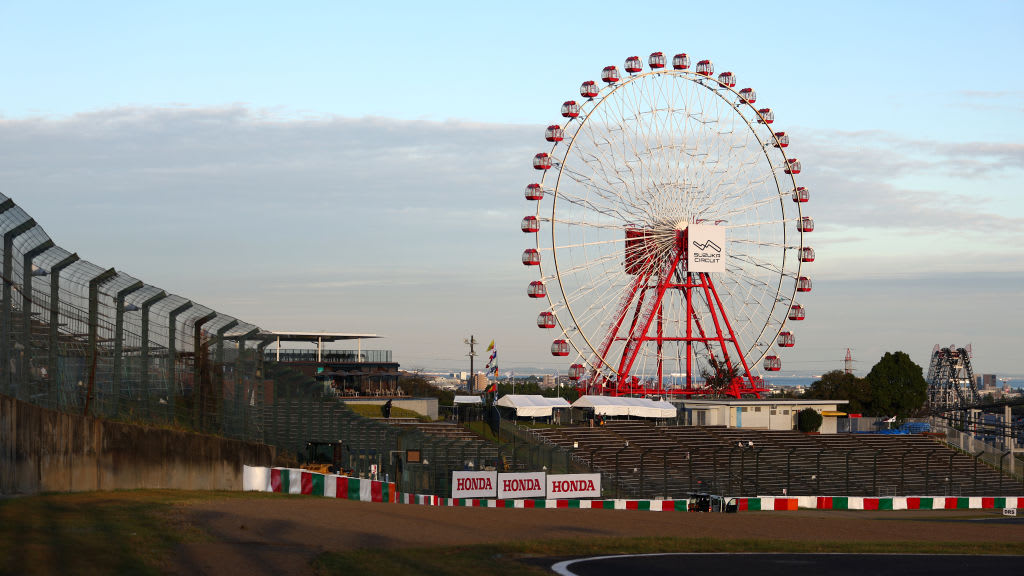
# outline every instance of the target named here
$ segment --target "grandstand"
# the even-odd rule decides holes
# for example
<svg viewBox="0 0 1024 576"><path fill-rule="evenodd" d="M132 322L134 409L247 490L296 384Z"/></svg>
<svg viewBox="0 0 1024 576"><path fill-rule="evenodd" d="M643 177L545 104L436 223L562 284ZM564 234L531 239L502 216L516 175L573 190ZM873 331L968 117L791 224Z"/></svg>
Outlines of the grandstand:
<svg viewBox="0 0 1024 576"><path fill-rule="evenodd" d="M810 435L794 431L776 431L705 426L657 426L639 421L611 421L602 428L549 428L532 431L539 441L553 444L581 455L579 461L602 473L622 496L642 498L675 497L688 492L703 491L742 496L767 495L891 495L936 494L969 496L1022 490L1019 482L1005 477L970 456L950 448L932 436L920 434L898 435L854 434Z"/></svg>

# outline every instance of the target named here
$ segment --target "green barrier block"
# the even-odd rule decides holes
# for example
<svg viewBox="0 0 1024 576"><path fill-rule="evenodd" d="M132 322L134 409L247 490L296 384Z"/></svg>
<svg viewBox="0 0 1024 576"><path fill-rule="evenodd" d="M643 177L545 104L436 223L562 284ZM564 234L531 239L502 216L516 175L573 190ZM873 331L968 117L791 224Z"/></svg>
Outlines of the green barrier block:
<svg viewBox="0 0 1024 576"><path fill-rule="evenodd" d="M933 509L933 498L920 498L920 502L919 509L925 510L929 510Z"/></svg>
<svg viewBox="0 0 1024 576"><path fill-rule="evenodd" d="M748 498L747 500L748 506L747 504L747 509L751 511L761 511L761 498Z"/></svg>
<svg viewBox="0 0 1024 576"><path fill-rule="evenodd" d="M832 497L832 510L849 510L849 497Z"/></svg>
<svg viewBox="0 0 1024 576"><path fill-rule="evenodd" d="M1006 508L1006 498L1004 497L998 497L994 498L994 508L1000 509L1001 508Z"/></svg>
<svg viewBox="0 0 1024 576"><path fill-rule="evenodd" d="M881 498L878 502L878 510L893 510L893 498Z"/></svg>
<svg viewBox="0 0 1024 576"><path fill-rule="evenodd" d="M615 509L615 502L612 500L606 500L602 502L602 508L605 509Z"/></svg>
<svg viewBox="0 0 1024 576"><path fill-rule="evenodd" d="M320 496L324 496L324 488L325 476L318 474L313 474L312 477L312 495Z"/></svg>
<svg viewBox="0 0 1024 576"><path fill-rule="evenodd" d="M579 500L569 500L568 503L568 508L573 509L580 509L581 507L581 501Z"/></svg>

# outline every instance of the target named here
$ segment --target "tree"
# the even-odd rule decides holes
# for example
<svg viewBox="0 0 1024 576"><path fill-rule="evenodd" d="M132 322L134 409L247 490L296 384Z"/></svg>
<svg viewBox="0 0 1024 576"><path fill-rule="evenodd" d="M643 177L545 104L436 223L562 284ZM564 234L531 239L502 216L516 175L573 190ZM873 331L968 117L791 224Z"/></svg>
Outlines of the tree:
<svg viewBox="0 0 1024 576"><path fill-rule="evenodd" d="M802 432L815 432L819 430L823 420L822 415L813 408L805 408L799 412L797 417L798 429Z"/></svg>
<svg viewBox="0 0 1024 576"><path fill-rule="evenodd" d="M709 366L702 367L700 373L707 386L717 394L721 395L731 386L733 382L738 376L738 367L732 363L717 359L712 353L709 357Z"/></svg>
<svg viewBox="0 0 1024 576"><path fill-rule="evenodd" d="M869 414L876 416L894 415L905 418L919 412L927 400L927 384L921 367L913 362L907 354L901 351L886 353L865 377L871 388L872 399Z"/></svg>
<svg viewBox="0 0 1024 576"><path fill-rule="evenodd" d="M833 370L825 374L818 380L814 382L804 394L805 399L848 400L846 411L853 413L869 413L872 405L872 393L870 383L866 380L844 372L840 370Z"/></svg>

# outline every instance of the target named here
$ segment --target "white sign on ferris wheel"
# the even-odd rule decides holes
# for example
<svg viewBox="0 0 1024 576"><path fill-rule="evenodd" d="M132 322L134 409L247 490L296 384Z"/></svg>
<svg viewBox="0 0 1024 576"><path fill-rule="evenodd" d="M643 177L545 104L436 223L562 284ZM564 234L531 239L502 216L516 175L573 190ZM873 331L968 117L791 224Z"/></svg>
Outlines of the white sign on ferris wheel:
<svg viewBox="0 0 1024 576"><path fill-rule="evenodd" d="M725 228L721 226L692 224L688 226L688 239L687 256L688 272L725 272Z"/></svg>

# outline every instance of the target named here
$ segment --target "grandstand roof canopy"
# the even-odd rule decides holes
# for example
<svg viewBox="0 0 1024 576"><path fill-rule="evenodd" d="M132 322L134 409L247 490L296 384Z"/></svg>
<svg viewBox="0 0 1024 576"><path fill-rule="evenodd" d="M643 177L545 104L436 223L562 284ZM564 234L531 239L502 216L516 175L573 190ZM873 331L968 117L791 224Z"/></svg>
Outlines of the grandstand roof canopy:
<svg viewBox="0 0 1024 576"><path fill-rule="evenodd" d="M374 334L364 334L329 332L301 332L279 331L264 331L259 334L258 337L265 340L270 339L276 340L276 348L278 351L278 360L280 360L279 356L282 342L303 342L312 343L317 345L317 362L321 361L323 350L323 344L334 342L340 340L357 340L361 350L361 340L365 338L380 338L381 336Z"/></svg>
<svg viewBox="0 0 1024 576"><path fill-rule="evenodd" d="M463 404L482 404L483 400L480 396L462 395L455 395L454 398L454 404L458 405Z"/></svg>
<svg viewBox="0 0 1024 576"><path fill-rule="evenodd" d="M379 338L383 337L375 334L342 333L338 332L307 332L285 331L263 331L258 336L262 338L272 338L279 342L307 342L311 343L332 342L340 340L348 340L370 338Z"/></svg>
<svg viewBox="0 0 1024 576"><path fill-rule="evenodd" d="M632 416L646 418L675 418L677 411L673 405L665 401L657 401L645 398L617 397L590 395L584 395L572 404L572 408L582 408L593 409L595 414L610 416Z"/></svg>
<svg viewBox="0 0 1024 576"><path fill-rule="evenodd" d="M497 402L497 406L512 408L516 410L516 415L520 417L550 417L553 413L553 409L570 407L568 401L562 398L550 398L537 395L517 395L509 394L500 398Z"/></svg>

